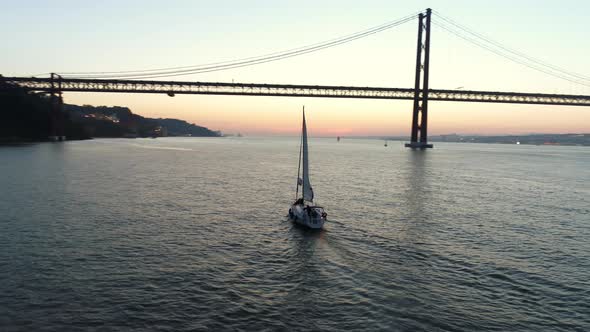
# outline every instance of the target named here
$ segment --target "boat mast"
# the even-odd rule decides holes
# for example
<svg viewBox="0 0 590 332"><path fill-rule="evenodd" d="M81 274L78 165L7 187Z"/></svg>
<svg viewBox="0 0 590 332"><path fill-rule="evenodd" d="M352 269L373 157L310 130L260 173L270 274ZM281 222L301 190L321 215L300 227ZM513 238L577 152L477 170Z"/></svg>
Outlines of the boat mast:
<svg viewBox="0 0 590 332"><path fill-rule="evenodd" d="M298 172L296 184L296 195L295 200L299 199L298 198L299 181L300 177L301 161L302 153L303 135L303 130L302 128L302 133L300 143L299 159L298 164ZM304 105L303 107L303 112L304 110ZM303 182L302 180L302 184L303 186ZM303 194L303 190L302 188L302 192Z"/></svg>
<svg viewBox="0 0 590 332"><path fill-rule="evenodd" d="M307 127L306 124L305 112L303 109L302 143L303 147L302 152L302 182L303 197L304 201L313 202L313 192L310 181L309 176L309 168L308 145Z"/></svg>
<svg viewBox="0 0 590 332"><path fill-rule="evenodd" d="M303 146L304 139L305 119L305 107L303 104L302 131L302 136L301 134L302 143L301 145ZM305 203L305 178L304 180L305 175L302 175L302 190L303 206ZM302 156L303 154L303 150L301 154ZM305 171L305 167L303 171L304 173Z"/></svg>

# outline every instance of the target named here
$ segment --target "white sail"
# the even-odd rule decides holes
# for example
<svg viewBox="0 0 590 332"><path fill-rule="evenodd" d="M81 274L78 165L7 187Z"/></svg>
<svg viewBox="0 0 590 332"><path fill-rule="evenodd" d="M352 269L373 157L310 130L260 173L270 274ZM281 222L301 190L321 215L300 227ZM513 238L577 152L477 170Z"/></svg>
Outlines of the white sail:
<svg viewBox="0 0 590 332"><path fill-rule="evenodd" d="M302 184L303 190L303 196L304 200L309 201L313 201L313 191L310 183L309 174L308 154L307 133L305 117L305 113L303 109L303 117L302 140L302 159L303 169L302 174L303 186Z"/></svg>
<svg viewBox="0 0 590 332"><path fill-rule="evenodd" d="M298 224L314 229L321 229L326 221L327 215L323 207L313 205L313 200L314 196L310 181L309 174L308 141L306 123L304 109L303 112L303 117L301 143L299 152L298 173L296 195L296 199L289 210L289 218ZM299 196L299 190L302 186L302 196Z"/></svg>

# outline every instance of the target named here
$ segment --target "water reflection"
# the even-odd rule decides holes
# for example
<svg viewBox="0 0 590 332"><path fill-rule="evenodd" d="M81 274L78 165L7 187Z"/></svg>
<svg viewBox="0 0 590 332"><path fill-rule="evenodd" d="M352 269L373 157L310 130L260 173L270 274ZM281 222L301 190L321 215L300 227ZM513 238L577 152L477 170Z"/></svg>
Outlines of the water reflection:
<svg viewBox="0 0 590 332"><path fill-rule="evenodd" d="M290 237L294 244L293 250L294 258L298 260L305 261L312 257L319 243L324 242L327 231L323 229L316 230L307 228L295 223L291 223L291 227L289 231Z"/></svg>
<svg viewBox="0 0 590 332"><path fill-rule="evenodd" d="M0 266L1 330L69 330L73 321L81 329L93 329L99 323L107 330L140 330L152 325L164 330L384 330L553 330L586 330L589 273L587 231L587 186L589 155L573 151L560 159L561 169L552 159L539 155L521 156L497 146L482 154L478 145L450 146L445 150L416 151L400 150L394 155L366 139L352 144L318 144L314 150L332 168L318 168L324 183L320 185L331 219L325 231L311 232L282 219L292 198L290 175L282 165L294 165L292 154L284 149L285 142L297 146L297 139L247 141L239 145L229 140L171 139L162 140L167 144L194 148L194 152L137 148L121 141L104 140L0 149L0 186L5 194L0 202ZM272 160L252 167L252 160ZM150 147L158 141L144 140Z"/></svg>
<svg viewBox="0 0 590 332"><path fill-rule="evenodd" d="M430 168L430 155L432 151L424 150L411 150L405 155L407 157L402 174L403 179L405 183L403 187L404 189L401 199L404 206L402 220L404 223L401 230L401 237L405 239L410 243L420 242L424 234L424 228L430 217L428 210L428 206L431 197Z"/></svg>
<svg viewBox="0 0 590 332"><path fill-rule="evenodd" d="M325 268L323 253L319 249L326 240L325 238L327 234L326 230L311 230L291 222L287 221L289 224L289 228L287 232L288 240L288 246L286 259L288 263L284 270L286 283L281 287L286 291L283 300L288 307L290 303L297 303L300 305L291 308L289 312L284 312L285 316L291 316L308 315L312 314L318 310L317 304L320 299L316 297L320 294L317 290L322 288L325 283L322 277L322 272Z"/></svg>

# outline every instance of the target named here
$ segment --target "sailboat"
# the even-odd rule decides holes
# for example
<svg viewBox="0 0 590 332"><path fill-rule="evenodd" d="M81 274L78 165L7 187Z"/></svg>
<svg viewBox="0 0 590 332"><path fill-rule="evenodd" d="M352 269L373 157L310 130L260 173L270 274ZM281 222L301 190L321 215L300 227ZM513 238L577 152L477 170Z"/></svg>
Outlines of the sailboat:
<svg viewBox="0 0 590 332"><path fill-rule="evenodd" d="M289 218L296 223L314 229L321 229L327 217L327 213L325 212L323 207L314 205L313 201L314 195L309 176L309 168L308 147L307 132L304 106L303 113L302 132L299 157L298 172L295 201L289 210ZM301 196L299 196L299 189L301 186Z"/></svg>

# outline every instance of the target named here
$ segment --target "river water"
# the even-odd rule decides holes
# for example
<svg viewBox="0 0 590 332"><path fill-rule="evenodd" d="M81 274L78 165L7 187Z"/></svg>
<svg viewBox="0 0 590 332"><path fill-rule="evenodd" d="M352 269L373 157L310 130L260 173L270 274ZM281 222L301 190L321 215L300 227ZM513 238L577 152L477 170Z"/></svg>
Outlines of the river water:
<svg viewBox="0 0 590 332"><path fill-rule="evenodd" d="M320 138L310 140L311 179L318 202L326 208L329 221L322 232L310 232L295 226L285 218L294 196L299 148L299 138L244 138L204 138L108 139L0 148L0 331L153 330L185 330L462 331L589 331L590 323L590 149L583 147L465 144L439 143L429 151L412 151L393 141L385 148L382 141Z"/></svg>

